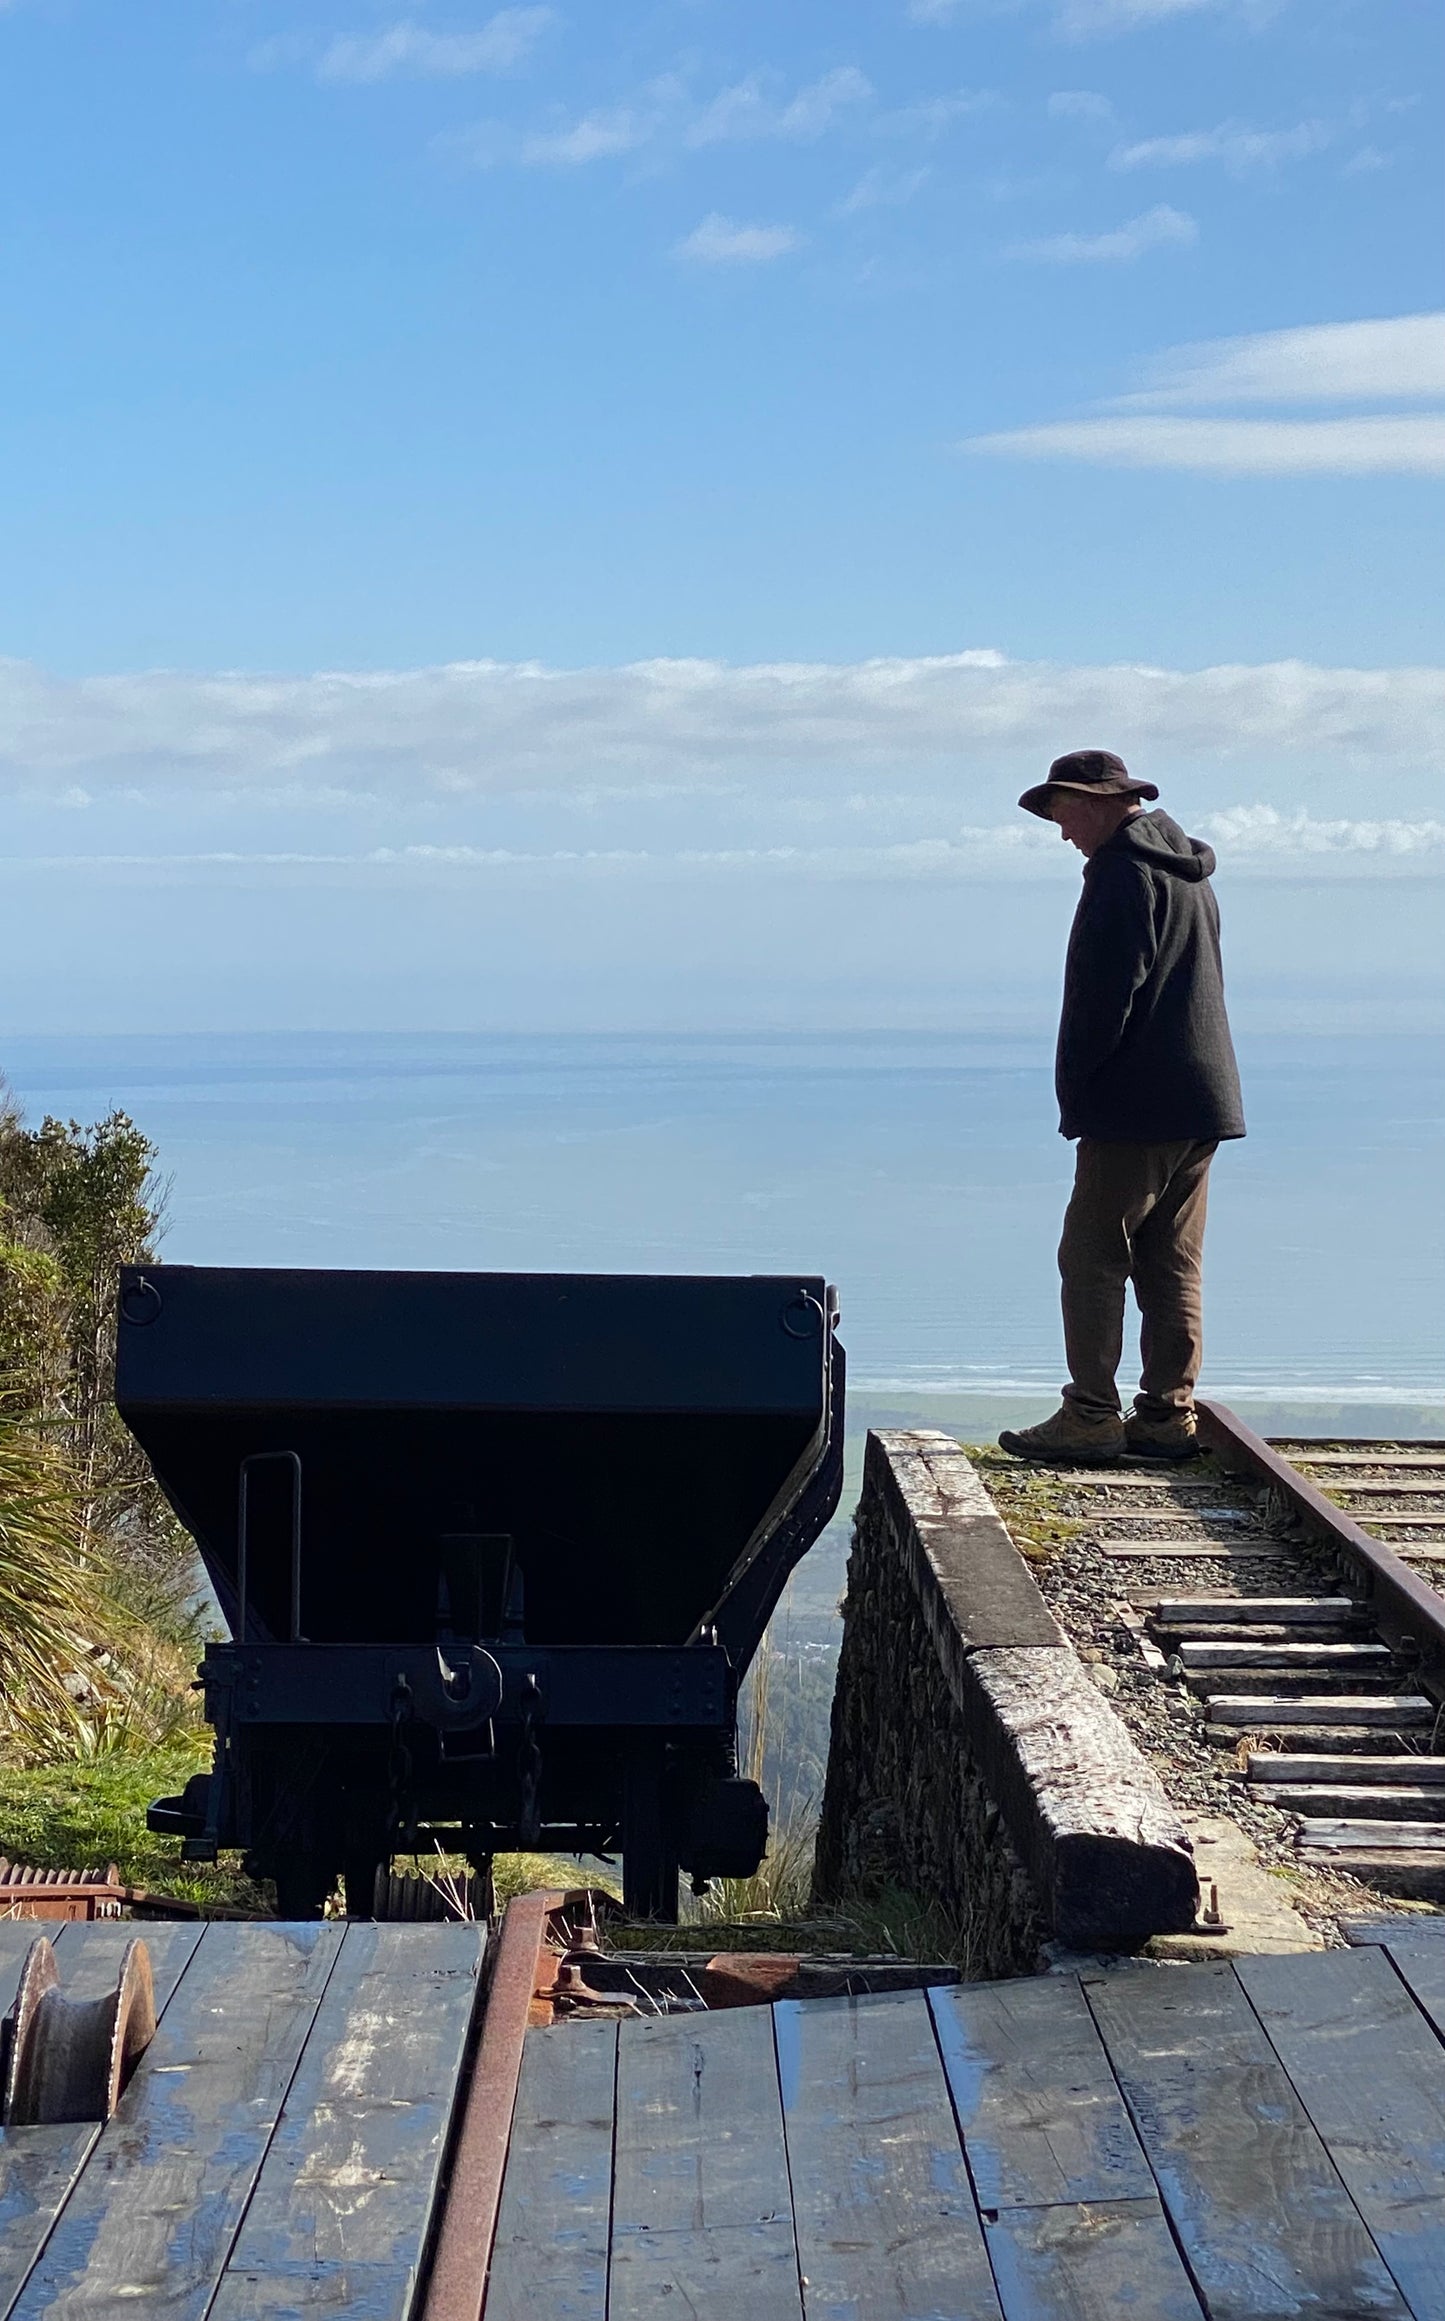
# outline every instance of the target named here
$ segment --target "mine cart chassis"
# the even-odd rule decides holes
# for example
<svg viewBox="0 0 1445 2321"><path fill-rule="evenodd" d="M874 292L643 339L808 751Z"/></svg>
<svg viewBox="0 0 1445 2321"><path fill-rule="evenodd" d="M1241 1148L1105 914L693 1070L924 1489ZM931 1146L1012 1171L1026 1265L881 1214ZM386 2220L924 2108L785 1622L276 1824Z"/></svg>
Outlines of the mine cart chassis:
<svg viewBox="0 0 1445 2321"><path fill-rule="evenodd" d="M210 1645L198 1675L215 1741L214 1766L150 1808L149 1822L197 1862L235 1848L287 1918L318 1915L341 1879L351 1915L384 1911L394 1858L444 1879L460 1856L484 1890L498 1852L621 1854L625 1908L636 1917L675 1918L680 1869L695 1883L751 1875L765 1856L768 1808L757 1783L737 1777L737 1690L792 1569L836 1509L842 1482L844 1367L834 1294L820 1278L314 1273L157 1266L122 1271L116 1399L200 1551L233 1640Z"/></svg>
<svg viewBox="0 0 1445 2321"><path fill-rule="evenodd" d="M312 1915L341 1874L352 1914L368 1914L377 1873L396 1855L459 1855L484 1872L499 1851L623 1852L625 1908L638 1917L675 1917L679 1864L697 1881L756 1869L766 1842L767 1808L755 1785L733 1775L737 1684L725 1650L707 1641L679 1649L296 1644L210 1646L198 1672L216 1741L214 1769L150 1808L151 1829L181 1837L183 1859L209 1861L246 1838L255 1875L275 1878L282 1915ZM549 1760L565 1767L573 1796L589 1759L596 1769L594 1816L561 1820L548 1813Z"/></svg>

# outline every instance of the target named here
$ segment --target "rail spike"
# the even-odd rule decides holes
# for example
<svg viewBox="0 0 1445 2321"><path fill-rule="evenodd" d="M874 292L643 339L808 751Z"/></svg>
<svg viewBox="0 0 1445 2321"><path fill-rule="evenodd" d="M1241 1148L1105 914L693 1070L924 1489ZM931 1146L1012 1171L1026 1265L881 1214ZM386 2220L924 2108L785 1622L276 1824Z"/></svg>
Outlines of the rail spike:
<svg viewBox="0 0 1445 2321"><path fill-rule="evenodd" d="M124 1949L115 1986L97 1999L69 2000L63 1993L53 1945L43 1934L31 1945L21 1976L5 2070L0 2117L7 2128L109 2119L114 2112L133 2069L155 2033L155 2014L151 1962L144 1942L134 1938Z"/></svg>

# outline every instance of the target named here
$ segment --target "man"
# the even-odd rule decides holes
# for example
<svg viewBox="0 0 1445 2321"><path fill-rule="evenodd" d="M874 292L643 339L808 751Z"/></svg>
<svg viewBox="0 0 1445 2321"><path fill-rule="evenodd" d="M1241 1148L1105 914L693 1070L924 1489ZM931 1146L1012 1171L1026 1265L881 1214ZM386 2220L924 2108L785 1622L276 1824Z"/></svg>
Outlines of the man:
<svg viewBox="0 0 1445 2321"><path fill-rule="evenodd" d="M1125 1451L1165 1460L1187 1459L1197 1450L1193 1392L1201 1361L1201 1264L1209 1168L1219 1142L1245 1135L1238 1076L1224 1004L1217 905L1209 881L1216 855L1161 811L1145 812L1140 801L1159 797L1156 785L1132 780L1121 758L1106 750L1079 750L1053 761L1047 780L1023 794L1021 807L1059 825L1062 838L1084 854L1083 890L1069 940L1056 1065L1061 1134L1078 1142L1076 1176L1059 1251L1065 1345L1070 1375L1060 1411L1037 1427L1001 1433L1001 1447L1023 1458L1073 1465L1110 1463ZM1132 1280L1141 1315L1142 1388L1125 1420L1114 1378L1122 1352L1125 1289Z"/></svg>

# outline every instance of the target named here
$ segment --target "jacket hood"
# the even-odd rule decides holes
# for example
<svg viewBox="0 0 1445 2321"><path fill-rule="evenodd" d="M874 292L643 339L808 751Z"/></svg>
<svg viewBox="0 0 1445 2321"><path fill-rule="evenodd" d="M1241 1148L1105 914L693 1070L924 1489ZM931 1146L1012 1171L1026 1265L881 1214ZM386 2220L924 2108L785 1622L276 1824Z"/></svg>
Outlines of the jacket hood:
<svg viewBox="0 0 1445 2321"><path fill-rule="evenodd" d="M1091 861L1098 861L1126 851L1139 857L1152 869L1164 871L1194 882L1209 878L1216 866L1216 853L1207 843L1187 836L1168 814L1158 809L1129 818Z"/></svg>

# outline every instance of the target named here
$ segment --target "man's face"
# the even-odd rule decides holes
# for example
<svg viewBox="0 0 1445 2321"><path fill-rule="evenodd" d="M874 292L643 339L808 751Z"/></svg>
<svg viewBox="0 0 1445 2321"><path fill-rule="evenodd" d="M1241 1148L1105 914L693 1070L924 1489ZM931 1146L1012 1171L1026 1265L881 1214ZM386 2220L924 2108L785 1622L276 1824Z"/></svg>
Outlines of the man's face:
<svg viewBox="0 0 1445 2321"><path fill-rule="evenodd" d="M1137 808L1135 800L1117 795L1094 797L1061 789L1055 793L1050 803L1051 817L1060 828L1061 838L1087 856L1092 855Z"/></svg>

